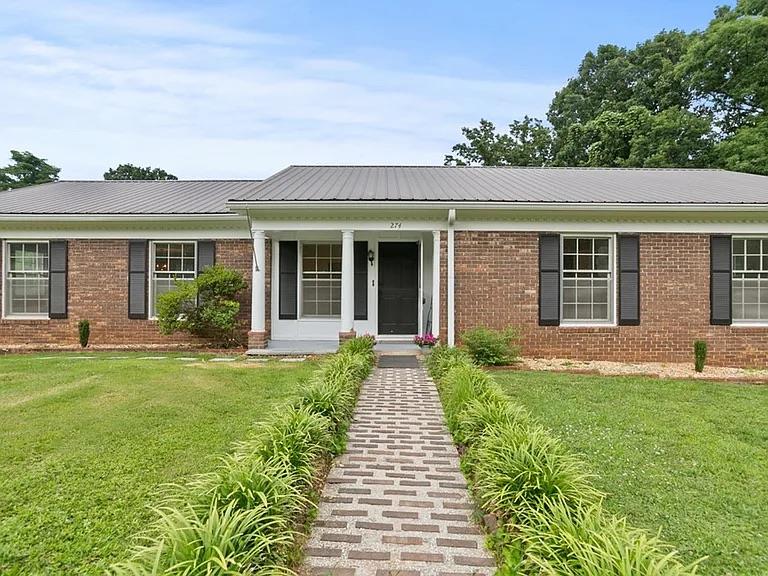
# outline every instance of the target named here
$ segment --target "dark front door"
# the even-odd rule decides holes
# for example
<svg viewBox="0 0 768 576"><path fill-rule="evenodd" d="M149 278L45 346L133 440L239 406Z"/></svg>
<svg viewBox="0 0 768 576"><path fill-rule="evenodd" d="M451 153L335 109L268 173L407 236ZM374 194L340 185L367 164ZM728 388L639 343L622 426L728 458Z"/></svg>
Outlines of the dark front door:
<svg viewBox="0 0 768 576"><path fill-rule="evenodd" d="M379 258L378 319L378 334L411 335L418 333L418 313L419 259L418 242L382 242L378 244Z"/></svg>

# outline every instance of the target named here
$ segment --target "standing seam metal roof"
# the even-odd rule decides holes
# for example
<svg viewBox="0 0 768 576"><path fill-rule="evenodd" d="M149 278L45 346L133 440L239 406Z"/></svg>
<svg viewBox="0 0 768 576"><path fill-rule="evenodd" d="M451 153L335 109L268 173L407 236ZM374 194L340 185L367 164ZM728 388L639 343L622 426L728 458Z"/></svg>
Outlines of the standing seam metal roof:
<svg viewBox="0 0 768 576"><path fill-rule="evenodd" d="M290 166L265 180L245 196L230 199L244 201L385 201L389 200L404 201L588 203L637 203L768 204L768 177L720 170L700 169L538 168L494 167L392 166Z"/></svg>

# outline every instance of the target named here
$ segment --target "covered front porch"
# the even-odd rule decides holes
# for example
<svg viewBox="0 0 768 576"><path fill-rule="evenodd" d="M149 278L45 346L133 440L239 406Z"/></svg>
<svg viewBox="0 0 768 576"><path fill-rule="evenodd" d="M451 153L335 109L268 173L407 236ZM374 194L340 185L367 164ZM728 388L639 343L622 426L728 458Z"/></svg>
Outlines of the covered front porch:
<svg viewBox="0 0 768 576"><path fill-rule="evenodd" d="M411 343L415 335L429 333L439 337L445 331L441 324L441 289L445 293L447 227L445 220L429 222L403 221L340 221L336 219L307 221L295 219L254 219L251 224L254 252L251 329L249 336L249 349L293 350L301 342L303 348L331 348L334 344L356 335L373 334L382 345L390 343L402 346Z"/></svg>

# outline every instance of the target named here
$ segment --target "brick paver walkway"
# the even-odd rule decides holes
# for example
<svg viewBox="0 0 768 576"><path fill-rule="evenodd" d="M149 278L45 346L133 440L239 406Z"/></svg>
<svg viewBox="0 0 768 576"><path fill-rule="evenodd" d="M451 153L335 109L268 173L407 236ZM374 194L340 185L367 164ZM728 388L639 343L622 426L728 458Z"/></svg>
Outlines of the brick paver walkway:
<svg viewBox="0 0 768 576"><path fill-rule="evenodd" d="M323 492L318 517L306 548L306 563L312 574L340 576L406 576L491 574L495 571L493 559L484 546L484 538L470 517L472 509L454 446L444 423L442 409L434 383L421 368L377 368L363 386L354 419L349 431L348 450L334 465Z"/></svg>

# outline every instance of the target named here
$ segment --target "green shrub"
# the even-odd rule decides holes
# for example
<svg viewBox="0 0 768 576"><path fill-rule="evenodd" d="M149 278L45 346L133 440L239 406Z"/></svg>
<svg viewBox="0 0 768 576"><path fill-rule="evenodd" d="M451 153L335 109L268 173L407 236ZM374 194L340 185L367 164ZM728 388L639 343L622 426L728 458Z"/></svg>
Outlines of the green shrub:
<svg viewBox="0 0 768 576"><path fill-rule="evenodd" d="M339 348L339 352L346 353L346 352L353 353L367 354L372 355L376 341L374 336L370 335L365 335L346 340Z"/></svg>
<svg viewBox="0 0 768 576"><path fill-rule="evenodd" d="M90 323L88 319L83 319L78 322L78 330L79 342L82 348L84 348L88 346L89 339L90 335Z"/></svg>
<svg viewBox="0 0 768 576"><path fill-rule="evenodd" d="M568 505L563 500L554 500L537 509L528 509L525 513L525 521L521 523L521 537L524 543L526 553L520 567L522 573L553 574L568 576L689 576L696 573L696 562L685 566L678 560L676 551L645 531L629 527L624 518L618 518L604 511L601 502L589 504L580 503Z"/></svg>
<svg viewBox="0 0 768 576"><path fill-rule="evenodd" d="M370 372L374 361L371 343L354 342L325 362L299 401L260 426L251 438L236 444L234 452L223 458L218 468L209 474L199 475L183 485L167 485L158 510L158 520L144 538L146 543L134 547L130 560L112 567L112 574L140 576L157 575L289 574L288 567L295 561L298 539L297 529L311 513L316 493L315 486L321 471L342 440L352 413L361 382Z"/></svg>
<svg viewBox="0 0 768 576"><path fill-rule="evenodd" d="M512 364L518 361L520 352L519 341L520 337L517 329L510 327L502 331L493 330L483 327L477 327L461 334L461 340L462 344L477 363L485 366L506 365Z"/></svg>
<svg viewBox="0 0 768 576"><path fill-rule="evenodd" d="M497 425L489 434L484 435L474 450L473 458L476 468L474 475L476 492L484 510L491 511L502 517L513 518L522 510L540 508L546 499L560 499L569 504L580 502L595 502L603 495L590 484L591 478L578 458L563 451L558 441L540 426Z"/></svg>
<svg viewBox="0 0 768 576"><path fill-rule="evenodd" d="M456 442L464 447L460 464L484 513L494 513L501 520L500 527L489 536L489 545L493 547L500 565L499 574L524 574L588 576L618 575L647 576L690 576L696 573L695 565L684 566L678 561L674 551L645 532L628 527L625 520L612 515L602 509L603 494L593 487L590 475L579 458L570 453L523 408L513 403L498 386L490 375L476 366L467 354L438 347L427 362L431 374L437 381L448 424Z"/></svg>
<svg viewBox="0 0 768 576"><path fill-rule="evenodd" d="M704 368L707 356L707 343L702 340L698 340L694 342L694 349L695 371L698 372L702 372Z"/></svg>
<svg viewBox="0 0 768 576"><path fill-rule="evenodd" d="M443 377L453 366L474 363L471 357L465 350L458 348L439 344L432 349L426 360L426 365L431 375L435 380L440 381Z"/></svg>
<svg viewBox="0 0 768 576"><path fill-rule="evenodd" d="M240 305L236 298L237 294L248 286L240 273L219 265L215 265L207 268L193 280L183 281L177 280L174 289L161 295L158 299L157 309L158 327L163 334L171 334L178 331L184 331L213 341L215 345L230 346L238 344L236 333L237 321Z"/></svg>

